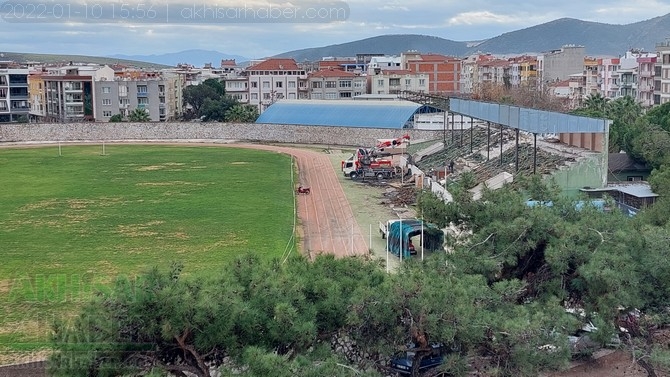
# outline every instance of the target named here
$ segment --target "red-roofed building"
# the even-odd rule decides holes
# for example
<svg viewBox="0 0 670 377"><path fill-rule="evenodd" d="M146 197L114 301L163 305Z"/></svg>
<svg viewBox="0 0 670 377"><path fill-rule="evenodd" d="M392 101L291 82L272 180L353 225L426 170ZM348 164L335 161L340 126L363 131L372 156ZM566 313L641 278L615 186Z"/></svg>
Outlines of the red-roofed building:
<svg viewBox="0 0 670 377"><path fill-rule="evenodd" d="M249 104L258 106L260 112L264 111L266 108L279 99L294 99L307 98L307 77L305 71L299 67L294 59L276 58L271 58L248 67L243 74L248 77Z"/></svg>
<svg viewBox="0 0 670 377"><path fill-rule="evenodd" d="M350 99L356 96L366 93L366 77L361 76L353 73L335 69L326 69L310 73L308 79L309 99Z"/></svg>
<svg viewBox="0 0 670 377"><path fill-rule="evenodd" d="M461 59L437 54L422 54L415 52L407 52L400 55L403 67L418 74L424 74L428 76L430 84L426 91L430 93L450 94L460 93Z"/></svg>

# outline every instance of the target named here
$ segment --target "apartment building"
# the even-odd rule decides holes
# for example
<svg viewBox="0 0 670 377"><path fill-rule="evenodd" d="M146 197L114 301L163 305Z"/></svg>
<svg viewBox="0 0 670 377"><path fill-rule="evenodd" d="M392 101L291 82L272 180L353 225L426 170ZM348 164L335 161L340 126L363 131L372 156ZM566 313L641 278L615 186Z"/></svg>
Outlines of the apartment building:
<svg viewBox="0 0 670 377"><path fill-rule="evenodd" d="M478 64L478 80L480 84L487 83L499 85L502 85L509 88L511 87L511 65L508 60L500 59L493 60L489 60L483 61Z"/></svg>
<svg viewBox="0 0 670 377"><path fill-rule="evenodd" d="M460 92L461 59L438 54L421 54L415 51L412 51L401 54L402 68L418 74L424 74L428 76L430 83L428 89L428 93L452 95Z"/></svg>
<svg viewBox="0 0 670 377"><path fill-rule="evenodd" d="M407 70L391 70L385 71L381 70L378 74L368 75L369 94L378 95L398 94L403 91L423 92L425 93L429 92L430 84L430 76L425 73L414 72Z"/></svg>
<svg viewBox="0 0 670 377"><path fill-rule="evenodd" d="M475 82L477 82L477 55L472 55L465 58L461 61L461 65L460 84L459 86L461 94L469 94L473 93Z"/></svg>
<svg viewBox="0 0 670 377"><path fill-rule="evenodd" d="M114 70L107 66L71 66L50 68L42 76L44 83L44 94L45 108L43 120L50 122L70 122L95 121L94 103L95 104L94 82L102 80L114 81Z"/></svg>
<svg viewBox="0 0 670 377"><path fill-rule="evenodd" d="M584 68L583 73L584 81L584 96L594 95L600 93L599 74L599 66L597 58L589 57L584 57Z"/></svg>
<svg viewBox="0 0 670 377"><path fill-rule="evenodd" d="M584 65L585 48L583 46L569 45L565 45L560 49L551 51L544 53L538 57L538 72L542 83L547 83L568 80L570 76L583 71Z"/></svg>
<svg viewBox="0 0 670 377"><path fill-rule="evenodd" d="M181 115L181 105L182 99L179 95L181 85L178 75L163 74L156 72L145 73L139 77L132 75L128 77L118 77L113 81L105 80L94 81L94 95L95 101L94 106L95 120L107 122L113 115L119 114L125 117L136 108L145 110L148 114L151 121L162 122L173 120Z"/></svg>
<svg viewBox="0 0 670 377"><path fill-rule="evenodd" d="M638 57L636 60L638 64L637 75L637 101L644 107L651 107L654 103L654 79L655 67L657 60L657 56L647 56L645 57Z"/></svg>
<svg viewBox="0 0 670 377"><path fill-rule="evenodd" d="M248 67L243 74L248 78L249 104L259 107L259 114L277 100L284 99L292 99L305 98L308 92L307 83L307 76L305 70L300 68L293 59L271 58Z"/></svg>
<svg viewBox="0 0 670 377"><path fill-rule="evenodd" d="M358 75L354 73L340 70L330 69L313 72L308 76L309 99L324 99L328 100L349 99L366 93L366 77Z"/></svg>
<svg viewBox="0 0 670 377"><path fill-rule="evenodd" d="M397 56L371 56L369 62L367 66L367 75L373 75L378 74L382 71L393 71L391 70L399 71L406 70L403 66L401 57Z"/></svg>
<svg viewBox="0 0 670 377"><path fill-rule="evenodd" d="M512 87L524 85L529 85L533 87L537 87L538 73L538 60L536 56L527 56L523 56L510 59L512 65L511 80ZM514 71L518 68L518 81L517 78L517 73Z"/></svg>
<svg viewBox="0 0 670 377"><path fill-rule="evenodd" d="M28 77L29 71L27 68L19 68L12 62L0 62L0 122L16 122L24 119L27 120L30 108L29 103Z"/></svg>
<svg viewBox="0 0 670 377"><path fill-rule="evenodd" d="M654 86L654 104L659 105L670 101L670 37L664 41L656 44L657 58L655 67Z"/></svg>
<svg viewBox="0 0 670 377"><path fill-rule="evenodd" d="M620 68L620 58L598 58L598 79L599 91L605 98L616 98L619 87L619 76L618 71Z"/></svg>
<svg viewBox="0 0 670 377"><path fill-rule="evenodd" d="M28 77L29 93L29 104L30 108L29 112L31 120L36 120L43 119L46 114L45 83L43 77L43 73L39 72L34 73L30 73Z"/></svg>
<svg viewBox="0 0 670 377"><path fill-rule="evenodd" d="M225 87L226 93L241 103L249 103L249 78L246 76L230 73L223 80Z"/></svg>

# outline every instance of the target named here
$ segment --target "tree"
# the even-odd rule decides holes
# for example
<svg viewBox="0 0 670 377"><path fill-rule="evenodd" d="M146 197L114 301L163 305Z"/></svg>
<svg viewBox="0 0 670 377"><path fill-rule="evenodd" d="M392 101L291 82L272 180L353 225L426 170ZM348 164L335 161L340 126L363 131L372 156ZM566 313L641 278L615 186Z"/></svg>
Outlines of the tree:
<svg viewBox="0 0 670 377"><path fill-rule="evenodd" d="M590 94L585 98L584 103L584 107L589 110L596 111L602 114L604 114L599 117L604 117L604 115L606 110L606 106L609 100L610 99L605 97L600 93L596 93L594 94Z"/></svg>
<svg viewBox="0 0 670 377"><path fill-rule="evenodd" d="M637 121L642 115L642 107L634 98L627 96L608 102L606 106L605 117L613 120L610 129L609 148L610 152L618 152L622 150L630 153L632 146L632 141L635 136L634 126Z"/></svg>
<svg viewBox="0 0 670 377"><path fill-rule="evenodd" d="M145 109L141 108L136 108L128 114L128 120L131 122L148 122L151 120L149 114Z"/></svg>
<svg viewBox="0 0 670 377"><path fill-rule="evenodd" d="M121 122L125 121L123 115L121 114L115 114L110 117L109 122Z"/></svg>
<svg viewBox="0 0 670 377"><path fill-rule="evenodd" d="M225 114L225 120L229 122L251 123L255 121L258 117L258 109L256 106L244 104L236 104L227 110Z"/></svg>
<svg viewBox="0 0 670 377"><path fill-rule="evenodd" d="M659 106L653 108L647 112L646 116L650 123L660 126L664 130L670 132L670 102L667 102Z"/></svg>
<svg viewBox="0 0 670 377"><path fill-rule="evenodd" d="M229 96L224 96L217 99L206 98L200 110L200 114L199 114L203 121L226 121L226 114L231 108L237 104L237 101L233 98Z"/></svg>
<svg viewBox="0 0 670 377"><path fill-rule="evenodd" d="M195 117L199 117L201 109L206 99L218 99L219 97L215 89L210 86L201 84L196 86L189 86L183 89L183 95L184 103L191 106L191 108Z"/></svg>

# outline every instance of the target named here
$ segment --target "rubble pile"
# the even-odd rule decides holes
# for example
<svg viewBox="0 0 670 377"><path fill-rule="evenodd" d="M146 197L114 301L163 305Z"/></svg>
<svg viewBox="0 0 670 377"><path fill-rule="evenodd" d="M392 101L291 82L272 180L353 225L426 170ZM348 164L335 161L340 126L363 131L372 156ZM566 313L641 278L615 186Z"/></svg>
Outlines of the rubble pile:
<svg viewBox="0 0 670 377"><path fill-rule="evenodd" d="M394 206L404 206L413 204L416 202L417 194L415 187L411 186L402 186L398 187L390 187L383 193L384 200L382 200L381 204L390 204Z"/></svg>

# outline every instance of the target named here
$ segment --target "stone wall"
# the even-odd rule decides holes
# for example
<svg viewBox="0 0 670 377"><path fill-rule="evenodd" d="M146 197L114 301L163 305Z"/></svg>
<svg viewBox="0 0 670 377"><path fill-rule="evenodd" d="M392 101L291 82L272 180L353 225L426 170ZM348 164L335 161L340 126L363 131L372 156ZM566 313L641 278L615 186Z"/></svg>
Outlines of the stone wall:
<svg viewBox="0 0 670 377"><path fill-rule="evenodd" d="M47 142L70 141L89 141L156 140L240 140L247 141L354 146L372 146L377 139L396 138L406 133L410 134L412 140L426 140L443 139L443 130L418 130L339 127L236 123L213 123L169 122L167 123L111 123L23 124L0 124L0 142Z"/></svg>

